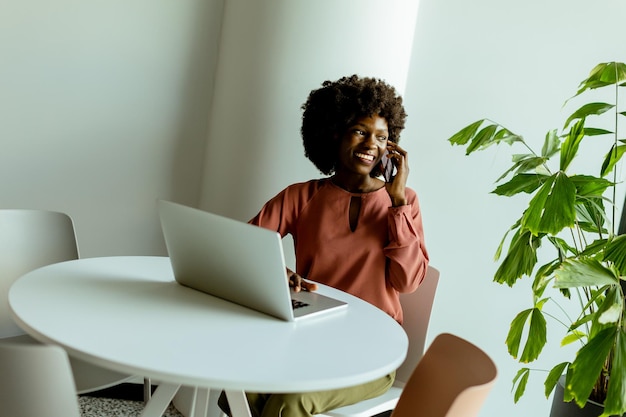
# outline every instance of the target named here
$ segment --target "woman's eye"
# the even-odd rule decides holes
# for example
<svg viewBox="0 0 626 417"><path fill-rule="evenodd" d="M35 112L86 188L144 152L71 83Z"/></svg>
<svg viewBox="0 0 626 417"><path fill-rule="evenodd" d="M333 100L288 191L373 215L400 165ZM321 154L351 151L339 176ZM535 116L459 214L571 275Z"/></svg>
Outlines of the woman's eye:
<svg viewBox="0 0 626 417"><path fill-rule="evenodd" d="M387 141L387 137L385 136L378 136L377 139L382 142Z"/></svg>

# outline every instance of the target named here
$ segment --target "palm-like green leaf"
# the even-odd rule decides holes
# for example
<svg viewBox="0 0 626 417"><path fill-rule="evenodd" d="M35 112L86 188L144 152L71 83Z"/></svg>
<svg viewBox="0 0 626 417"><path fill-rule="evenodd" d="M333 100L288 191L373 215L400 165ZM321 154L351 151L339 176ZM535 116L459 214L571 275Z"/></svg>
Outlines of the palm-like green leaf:
<svg viewBox="0 0 626 417"><path fill-rule="evenodd" d="M530 321L527 340L521 356L519 359L520 362L527 363L536 360L540 354L547 341L547 324L545 319L541 310L534 308L530 318Z"/></svg>
<svg viewBox="0 0 626 417"><path fill-rule="evenodd" d="M617 268L621 275L626 275L626 235L621 235L612 239L606 246L604 254L604 258L605 260L613 262L614 266Z"/></svg>
<svg viewBox="0 0 626 417"><path fill-rule="evenodd" d="M607 130L598 128L586 127L584 129L584 136L598 136L608 134L613 134L614 132Z"/></svg>
<svg viewBox="0 0 626 417"><path fill-rule="evenodd" d="M626 145L616 146L614 144L610 151L608 152L602 165L600 177L604 177L609 174L617 163L621 159L623 155L626 150Z"/></svg>
<svg viewBox="0 0 626 417"><path fill-rule="evenodd" d="M594 327L601 327L607 324L611 325L617 323L621 320L624 304L622 293L618 289L618 285L613 285L607 291L603 301L599 307L596 316L597 318Z"/></svg>
<svg viewBox="0 0 626 417"><path fill-rule="evenodd" d="M554 245L558 252L559 259L561 262L565 260L569 254L576 255L579 251L563 239L558 237L552 236L548 236L548 240Z"/></svg>
<svg viewBox="0 0 626 417"><path fill-rule="evenodd" d="M583 230L588 232L595 233L601 236L609 232L603 227L608 220L607 219L602 197L589 197L577 195L577 202L575 207L578 221L578 226Z"/></svg>
<svg viewBox="0 0 626 417"><path fill-rule="evenodd" d="M590 313L592 314L585 314L577 320L573 322L570 326L568 330L570 332L578 332L578 330L577 329L584 325L593 321L595 317L595 313ZM580 332L580 336L583 337L588 337L587 333ZM582 309L580 310L584 313L587 309ZM598 297L597 293L595 297Z"/></svg>
<svg viewBox="0 0 626 417"><path fill-rule="evenodd" d="M523 231L519 228L512 237L509 249L499 268L497 270L494 277L494 281L500 283L505 283L511 287L517 280L523 276L530 276L537 261L536 251L542 242L538 237L534 236L528 231Z"/></svg>
<svg viewBox="0 0 626 417"><path fill-rule="evenodd" d="M626 64L619 62L610 62L604 65L606 65L599 78L604 81L608 82L612 84L619 84L626 80Z"/></svg>
<svg viewBox="0 0 626 417"><path fill-rule="evenodd" d="M489 122L483 128L479 130L486 121L485 119L481 119L465 127L452 136L448 141L454 145L465 145L469 144L466 149L466 155L478 150L481 150L498 143L503 142L510 144L523 139L519 136L514 134L508 130L497 124Z"/></svg>
<svg viewBox="0 0 626 417"><path fill-rule="evenodd" d="M498 124L499 128L493 138L494 143L499 144L497 143L503 142L511 145L516 142L523 142L523 138L513 133L507 129L499 125Z"/></svg>
<svg viewBox="0 0 626 417"><path fill-rule="evenodd" d="M522 173L532 172L536 174L537 168L545 164L546 159L542 157L538 157L533 154L519 154L517 155L513 155L512 159L513 165L498 178L496 182L500 181L511 173L513 172L517 174Z"/></svg>
<svg viewBox="0 0 626 417"><path fill-rule="evenodd" d="M581 119L573 125L562 144L560 158L560 171L566 171L570 164L577 154L580 143L584 137L584 127L585 119Z"/></svg>
<svg viewBox="0 0 626 417"><path fill-rule="evenodd" d="M515 358L519 357L518 356L525 325L529 317L532 313L533 309L528 309L520 312L516 316L511 323L508 335L507 334L506 342L508 349L509 354Z"/></svg>
<svg viewBox="0 0 626 417"><path fill-rule="evenodd" d="M535 172L537 168L545 163L547 159L543 157L537 156L533 154L523 154L519 155L513 155L513 161L515 164L516 172L520 173L525 172Z"/></svg>
<svg viewBox="0 0 626 417"><path fill-rule="evenodd" d="M512 322L507 337L506 342L509 352L513 357L517 357L526 325L528 322L528 336L522 353L518 360L521 362L526 363L533 361L538 357L546 343L547 339L547 327L545 319L540 309L535 307L531 309L525 310L517 315Z"/></svg>
<svg viewBox="0 0 626 417"><path fill-rule="evenodd" d="M575 97L581 94L586 90L599 88L610 85L619 84L625 80L626 80L626 67L625 63L613 62L599 64L591 70L589 77L581 82Z"/></svg>
<svg viewBox="0 0 626 417"><path fill-rule="evenodd" d="M576 195L576 187L568 177L563 172L559 172L546 180L537 193L530 202L528 207L522 219L522 226L528 229L535 235L541 233L556 234L565 228L574 226L576 218L576 212L574 207Z"/></svg>
<svg viewBox="0 0 626 417"><path fill-rule="evenodd" d="M515 224L508 229L501 240L494 255L494 259L495 261L499 260L500 256L501 256L504 245L508 236L510 232L515 231L518 233L520 232L516 229L519 229L521 222L519 219Z"/></svg>
<svg viewBox="0 0 626 417"><path fill-rule="evenodd" d="M560 288L584 287L593 286L615 285L619 283L619 279L612 270L606 267L596 259L583 259L574 259L568 260L562 263L559 269L555 270L555 287Z"/></svg>
<svg viewBox="0 0 626 417"><path fill-rule="evenodd" d="M549 263L546 264L537 269L533 283L532 287L534 296L537 297L541 297L546 289L548 284L552 281L552 277L553 273L561 264L561 260L557 258Z"/></svg>
<svg viewBox="0 0 626 417"><path fill-rule="evenodd" d="M622 415L626 407L626 335L623 329L620 329L617 334L615 346L613 353L613 365L611 369L611 375L607 392L607 397L604 404L604 412L602 416Z"/></svg>
<svg viewBox="0 0 626 417"><path fill-rule="evenodd" d="M586 334L580 331L574 329L564 337L561 341L561 346L566 346L572 343L579 341L583 339L587 336Z"/></svg>
<svg viewBox="0 0 626 417"><path fill-rule="evenodd" d="M608 188L614 184L610 181L603 178L600 178L588 175L574 175L569 178L574 184L576 188L576 192L577 196L583 196L587 197L591 196L596 197L601 197Z"/></svg>
<svg viewBox="0 0 626 417"><path fill-rule="evenodd" d="M588 340L592 338L606 327L599 319L599 312L596 310L607 310L614 304L614 296L609 298L608 303L604 293L612 292L616 289L616 285L608 285L593 289L587 288L589 295L587 301L581 309L580 317L571 325L569 330L573 331L585 324L588 330L585 335ZM589 329L589 323L591 326Z"/></svg>
<svg viewBox="0 0 626 417"><path fill-rule="evenodd" d="M499 186L492 192L495 194L503 196L511 196L521 192L532 193L545 181L546 177L538 174L526 174L522 173L516 175L508 182Z"/></svg>
<svg viewBox="0 0 626 417"><path fill-rule="evenodd" d="M560 149L560 140L557 134L556 128L553 130L549 131L546 135L542 149L541 156L548 159L557 153Z"/></svg>
<svg viewBox="0 0 626 417"><path fill-rule="evenodd" d="M544 385L545 389L545 395L547 399L551 393L558 382L559 378L563 375L566 369L569 365L569 362L564 362L557 365L549 372L548 376L545 381Z"/></svg>
<svg viewBox="0 0 626 417"><path fill-rule="evenodd" d="M564 128L565 129L569 126L572 121L585 118L591 115L598 115L602 114L615 107L615 105L607 103L587 103L580 108L576 111L569 117L565 123Z"/></svg>
<svg viewBox="0 0 626 417"><path fill-rule="evenodd" d="M579 252L580 257L592 258L596 256L595 255L599 254L605 250L608 239L602 238L603 239L598 239L588 244L583 251Z"/></svg>
<svg viewBox="0 0 626 417"><path fill-rule="evenodd" d="M517 373L513 380L513 387L515 391L514 394L514 402L516 403L523 394L527 385L528 380L530 371L529 368L521 368Z"/></svg>
<svg viewBox="0 0 626 417"><path fill-rule="evenodd" d="M465 127L448 139L449 142L454 145L464 145L468 143L475 135L478 129L484 121L484 119L481 119Z"/></svg>
<svg viewBox="0 0 626 417"><path fill-rule="evenodd" d="M585 405L593 387L598 378L606 360L614 345L616 340L617 330L617 326L612 326L601 331L577 352L576 358L569 367L570 373L568 376L565 388L566 393L574 399L581 408Z"/></svg>
<svg viewBox="0 0 626 417"><path fill-rule="evenodd" d="M496 133L498 125L488 125L479 131L472 139L470 144L466 149L466 154L469 154L473 152L478 149L485 148L493 144L493 139Z"/></svg>

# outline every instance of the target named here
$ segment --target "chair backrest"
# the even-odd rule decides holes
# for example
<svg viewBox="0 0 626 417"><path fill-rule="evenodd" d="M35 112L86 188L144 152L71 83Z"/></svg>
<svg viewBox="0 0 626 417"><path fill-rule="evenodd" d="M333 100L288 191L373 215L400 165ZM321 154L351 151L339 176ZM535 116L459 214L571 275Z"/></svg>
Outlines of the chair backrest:
<svg viewBox="0 0 626 417"><path fill-rule="evenodd" d="M402 306L404 317L402 326L407 334L409 341L409 346L406 359L396 372L396 385L401 386L408 380L415 367L424 354L425 342L436 291L439 282L440 272L435 267L429 266L425 278L416 291L412 293L406 293L400 294L400 301Z"/></svg>
<svg viewBox="0 0 626 417"><path fill-rule="evenodd" d="M73 223L70 217L63 213L39 210L19 209L0 209L0 338L23 334L22 330L11 320L8 304L8 290L12 283L23 274L43 266L59 262L78 258L78 251Z"/></svg>
<svg viewBox="0 0 626 417"><path fill-rule="evenodd" d="M437 336L429 347L412 374L405 386L391 417L474 417L478 414L497 377L497 369L491 358L481 349L467 341L455 335L445 333Z"/></svg>
<svg viewBox="0 0 626 417"><path fill-rule="evenodd" d="M71 370L66 352L61 347L50 345L44 345L8 343L1 343L0 348L0 411L0 417L34 417L39 416L62 417L80 417L79 405Z"/></svg>

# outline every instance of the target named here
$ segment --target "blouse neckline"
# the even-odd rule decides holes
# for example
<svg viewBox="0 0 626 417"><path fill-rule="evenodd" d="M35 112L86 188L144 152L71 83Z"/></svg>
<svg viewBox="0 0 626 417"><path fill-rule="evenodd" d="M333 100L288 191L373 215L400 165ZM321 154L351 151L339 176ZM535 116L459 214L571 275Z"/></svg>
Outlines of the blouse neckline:
<svg viewBox="0 0 626 417"><path fill-rule="evenodd" d="M344 189L338 185L334 183L330 177L329 177L322 180L329 184L333 187L333 188L338 190L353 197L362 196L364 197L367 196L376 194L386 190L384 185L378 189L372 191L366 192L351 192L347 190Z"/></svg>

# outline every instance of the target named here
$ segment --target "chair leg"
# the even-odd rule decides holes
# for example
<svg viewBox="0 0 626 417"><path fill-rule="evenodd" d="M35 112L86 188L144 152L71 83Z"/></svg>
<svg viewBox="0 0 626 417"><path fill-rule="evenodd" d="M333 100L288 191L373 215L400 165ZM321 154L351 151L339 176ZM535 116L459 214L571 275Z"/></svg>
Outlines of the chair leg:
<svg viewBox="0 0 626 417"><path fill-rule="evenodd" d="M152 393L151 388L151 382L150 378L144 378L143 394L144 400L144 404L146 404L151 398Z"/></svg>

